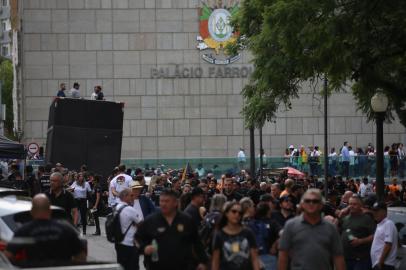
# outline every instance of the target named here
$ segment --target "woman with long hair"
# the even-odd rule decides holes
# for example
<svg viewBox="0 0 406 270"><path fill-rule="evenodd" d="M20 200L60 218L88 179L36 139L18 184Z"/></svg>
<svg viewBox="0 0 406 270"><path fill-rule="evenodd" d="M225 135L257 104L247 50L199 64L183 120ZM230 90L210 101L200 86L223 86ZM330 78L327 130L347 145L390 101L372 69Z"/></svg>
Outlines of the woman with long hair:
<svg viewBox="0 0 406 270"><path fill-rule="evenodd" d="M253 270L259 270L260 268L255 237L251 231L242 225L242 212L241 205L237 202L232 201L225 204L223 213L218 223L213 242L212 263L212 270L228 269Z"/></svg>
<svg viewBox="0 0 406 270"><path fill-rule="evenodd" d="M80 215L82 227L83 235L86 235L87 215L87 195L90 191L91 193L91 188L88 182L85 181L85 178L83 173L78 173L77 179L76 180L70 187L71 192L72 192L76 202Z"/></svg>

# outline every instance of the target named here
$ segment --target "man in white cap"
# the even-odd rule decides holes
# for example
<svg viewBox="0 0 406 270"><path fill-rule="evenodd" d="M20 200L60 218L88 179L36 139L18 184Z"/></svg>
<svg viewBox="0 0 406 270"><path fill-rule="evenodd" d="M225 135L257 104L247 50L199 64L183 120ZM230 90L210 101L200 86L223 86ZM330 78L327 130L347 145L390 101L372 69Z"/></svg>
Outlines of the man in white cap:
<svg viewBox="0 0 406 270"><path fill-rule="evenodd" d="M130 184L130 188L132 189L132 193L134 197L133 208L135 209L139 216L142 221L149 215L155 212L155 207L153 203L149 198L144 195L141 195L143 187L143 185L138 181L132 181Z"/></svg>
<svg viewBox="0 0 406 270"><path fill-rule="evenodd" d="M293 147L295 146L291 145L289 146L290 158L290 163L292 167L297 168L297 163L298 159L296 155L296 154L298 150Z"/></svg>

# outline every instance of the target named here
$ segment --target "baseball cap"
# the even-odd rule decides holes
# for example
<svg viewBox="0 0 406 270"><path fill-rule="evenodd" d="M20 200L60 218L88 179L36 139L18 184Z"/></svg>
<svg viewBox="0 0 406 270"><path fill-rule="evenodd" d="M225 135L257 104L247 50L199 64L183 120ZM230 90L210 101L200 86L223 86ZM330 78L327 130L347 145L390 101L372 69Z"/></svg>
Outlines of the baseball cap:
<svg viewBox="0 0 406 270"><path fill-rule="evenodd" d="M291 145L290 144L289 149L294 149L294 147L295 146Z"/></svg>
<svg viewBox="0 0 406 270"><path fill-rule="evenodd" d="M382 202L377 202L373 204L372 209L373 210L375 211L380 210L387 210L387 206L386 203L381 201Z"/></svg>
<svg viewBox="0 0 406 270"><path fill-rule="evenodd" d="M139 181L132 181L130 184L130 188L132 189L143 188L143 187Z"/></svg>

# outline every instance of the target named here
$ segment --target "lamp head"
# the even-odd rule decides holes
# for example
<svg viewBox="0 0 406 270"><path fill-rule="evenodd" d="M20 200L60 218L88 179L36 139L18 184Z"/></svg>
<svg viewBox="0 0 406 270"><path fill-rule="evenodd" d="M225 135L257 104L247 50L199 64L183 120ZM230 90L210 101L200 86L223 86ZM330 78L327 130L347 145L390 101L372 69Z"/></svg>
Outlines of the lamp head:
<svg viewBox="0 0 406 270"><path fill-rule="evenodd" d="M386 112L389 103L388 98L382 91L378 89L378 90L375 94L371 99L371 106L373 111L377 113L379 113Z"/></svg>

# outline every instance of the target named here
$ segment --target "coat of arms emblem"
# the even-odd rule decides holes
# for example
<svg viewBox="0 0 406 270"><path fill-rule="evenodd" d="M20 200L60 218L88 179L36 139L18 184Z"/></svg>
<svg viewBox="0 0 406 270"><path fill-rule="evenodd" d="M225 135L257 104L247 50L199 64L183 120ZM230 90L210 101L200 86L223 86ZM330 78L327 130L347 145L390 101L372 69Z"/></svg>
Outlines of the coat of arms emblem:
<svg viewBox="0 0 406 270"><path fill-rule="evenodd" d="M197 38L198 43L197 48L202 51L210 49L214 50L214 53L203 53L202 58L206 61L213 64L229 64L235 62L240 58L240 54L232 56L228 55L227 54L224 49L228 44L236 41L238 34L234 32L234 30L230 24L230 18L238 12L239 8L239 1L229 0L206 0L201 2L203 6L200 10L200 34Z"/></svg>

